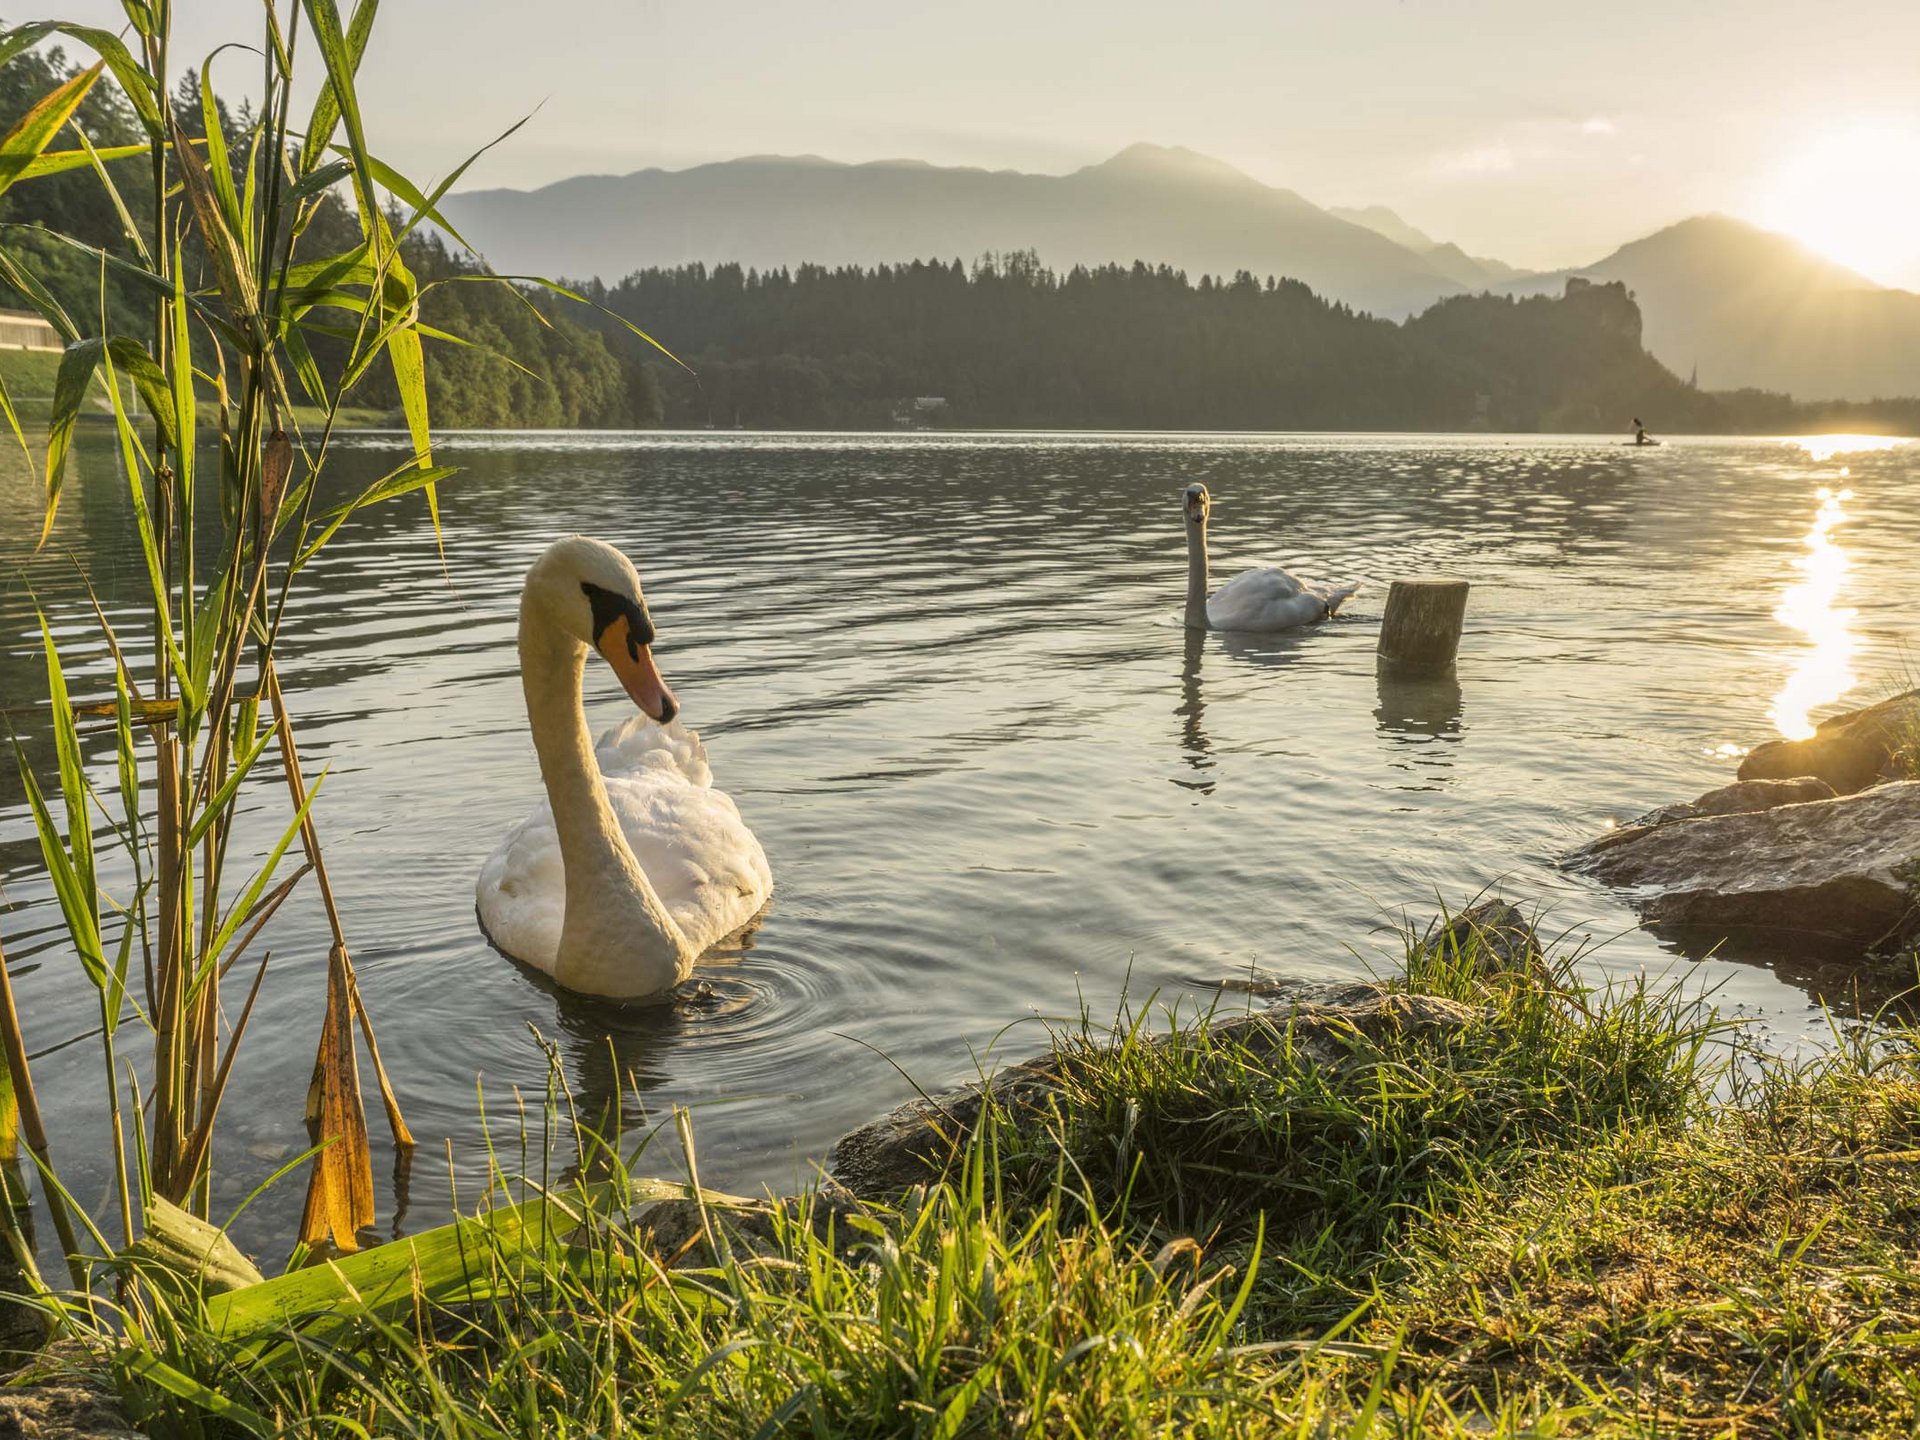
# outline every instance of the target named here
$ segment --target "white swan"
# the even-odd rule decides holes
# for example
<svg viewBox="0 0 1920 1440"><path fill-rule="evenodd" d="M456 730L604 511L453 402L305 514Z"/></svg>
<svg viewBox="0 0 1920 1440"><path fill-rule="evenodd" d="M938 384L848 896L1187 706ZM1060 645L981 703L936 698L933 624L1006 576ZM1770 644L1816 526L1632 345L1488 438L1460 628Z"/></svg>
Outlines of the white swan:
<svg viewBox="0 0 1920 1440"><path fill-rule="evenodd" d="M655 995L685 980L699 955L750 921L772 893L771 873L764 851L727 794L715 789L700 738L674 720L679 704L662 679L649 650L655 635L636 570L618 549L575 535L555 542L530 568L521 595L518 648L529 723L548 797L487 859L477 883L478 916L488 936L505 954L549 974L568 990L625 999ZM587 646L604 656L642 712L591 745L581 696Z"/></svg>
<svg viewBox="0 0 1920 1440"><path fill-rule="evenodd" d="M1359 584L1331 586L1301 581L1284 570L1269 567L1250 569L1231 579L1209 597L1207 534L1210 498L1206 486L1196 483L1186 486L1183 498L1189 561L1189 575L1185 619L1189 627L1227 631L1276 631L1321 623L1337 613L1341 604L1359 590Z"/></svg>

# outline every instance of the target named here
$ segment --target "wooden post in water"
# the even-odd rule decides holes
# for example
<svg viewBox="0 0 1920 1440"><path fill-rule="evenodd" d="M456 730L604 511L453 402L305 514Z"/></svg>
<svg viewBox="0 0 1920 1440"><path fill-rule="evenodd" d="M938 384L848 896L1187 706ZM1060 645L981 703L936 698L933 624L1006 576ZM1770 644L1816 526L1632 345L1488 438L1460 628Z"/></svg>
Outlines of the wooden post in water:
<svg viewBox="0 0 1920 1440"><path fill-rule="evenodd" d="M1377 647L1378 661L1398 671L1414 674L1444 672L1453 666L1463 625L1469 586L1466 580L1442 578L1391 581Z"/></svg>

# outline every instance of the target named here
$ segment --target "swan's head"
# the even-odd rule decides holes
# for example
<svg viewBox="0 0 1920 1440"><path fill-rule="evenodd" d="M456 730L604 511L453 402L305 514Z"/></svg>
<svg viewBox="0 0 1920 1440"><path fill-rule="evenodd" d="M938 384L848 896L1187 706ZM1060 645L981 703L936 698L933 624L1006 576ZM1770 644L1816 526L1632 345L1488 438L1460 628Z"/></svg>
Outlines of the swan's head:
<svg viewBox="0 0 1920 1440"><path fill-rule="evenodd" d="M617 548L584 536L569 536L551 544L530 569L522 594L522 613L532 610L568 636L596 650L610 665L633 701L648 717L663 724L672 720L678 711L678 701L659 674L650 650L656 633L648 611L639 576L630 562Z"/></svg>
<svg viewBox="0 0 1920 1440"><path fill-rule="evenodd" d="M1183 493L1183 506L1186 519L1190 525L1204 525L1208 518L1210 507L1210 495L1205 485L1196 482L1186 486Z"/></svg>

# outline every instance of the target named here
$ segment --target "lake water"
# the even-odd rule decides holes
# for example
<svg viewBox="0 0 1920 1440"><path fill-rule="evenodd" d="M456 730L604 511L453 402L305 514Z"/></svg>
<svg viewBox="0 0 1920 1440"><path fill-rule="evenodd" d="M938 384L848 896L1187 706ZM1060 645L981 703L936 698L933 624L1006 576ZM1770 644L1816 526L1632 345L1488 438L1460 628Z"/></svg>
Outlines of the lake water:
<svg viewBox="0 0 1920 1440"><path fill-rule="evenodd" d="M443 569L417 496L354 520L310 572L290 615L285 671L309 766L331 769L316 810L366 996L416 1137L410 1226L443 1216L447 1144L471 1171L482 1088L492 1109L545 1085L545 1035L586 1104L627 1080L652 1115L692 1105L708 1183L782 1186L805 1174L838 1134L908 1096L1041 1046L1041 1019L1216 997L1196 980L1252 970L1309 981L1394 969L1393 924L1495 887L1592 949L1592 974L1681 973L1783 1050L1821 1042L1820 998L1847 1004L1843 974L1802 953L1684 961L1641 932L1618 900L1554 869L1555 857L1608 823L1727 781L1738 749L1891 684L1920 626L1920 446L1861 448L1787 441L1679 441L1655 450L1565 438L685 435L450 435ZM660 632L659 664L773 863L777 894L747 949L713 959L704 1001L637 1013L557 1000L486 946L474 920L472 883L482 860L541 793L517 680L514 613L522 572L548 539L575 530L619 544L639 566ZM75 693L107 693L66 550L83 556L116 618L138 623L130 515L111 454L90 439L49 550L32 555L38 498L18 464L0 480L0 694L14 706L43 696L29 583L74 645ZM93 1000L60 936L12 768L0 766L0 925L59 1158L92 1204L106 1179L84 1167L104 1131ZM305 1143L299 1116L319 1026L326 942L317 902L303 889L271 928L274 964L244 1047L218 1156L220 1197L234 1200ZM1196 479L1213 487L1216 578L1257 560L1367 586L1335 624L1289 637L1190 636L1179 623L1185 559L1178 487ZM1456 682L1383 683L1372 656L1388 580L1429 572L1474 584ZM250 1212L247 1236L278 1255L300 1199L288 1184ZM349 436L341 470L365 478L397 463L396 436ZM587 700L596 731L631 712L609 673L595 661ZM284 823L284 791L262 782L248 793L257 832ZM27 747L48 774L44 724L25 721Z"/></svg>

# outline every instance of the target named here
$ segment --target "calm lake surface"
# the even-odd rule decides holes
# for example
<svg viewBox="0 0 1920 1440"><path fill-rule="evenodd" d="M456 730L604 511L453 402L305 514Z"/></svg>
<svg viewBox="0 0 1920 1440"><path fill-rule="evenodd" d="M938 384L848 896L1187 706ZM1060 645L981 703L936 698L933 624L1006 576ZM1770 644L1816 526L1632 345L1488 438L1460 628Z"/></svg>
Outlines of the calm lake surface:
<svg viewBox="0 0 1920 1440"><path fill-rule="evenodd" d="M677 435L450 435L443 571L417 495L352 521L310 572L290 614L285 673L309 768L330 769L316 812L380 1042L417 1139L408 1228L444 1218L448 1141L463 1177L475 1174L481 1091L496 1114L546 1086L546 1036L584 1104L627 1090L656 1118L692 1105L708 1183L748 1188L801 1178L840 1133L908 1096L1041 1046L1041 1019L1219 998L1198 981L1251 971L1312 981L1395 969L1394 924L1495 887L1592 949L1593 975L1682 975L1782 1050L1822 1043L1818 999L1850 1003L1839 974L1806 954L1684 960L1641 931L1618 900L1554 869L1554 858L1604 825L1730 780L1738 749L1834 707L1883 694L1920 632L1920 445L1851 449L1819 441L1680 441L1649 451L1566 438ZM611 540L636 561L660 630L657 659L775 868L776 897L748 948L705 967L711 994L674 1008L627 1012L558 1000L486 946L473 915L480 862L541 795L517 677L514 613L523 570L549 539L574 530ZM73 645L76 694L110 693L67 551L84 558L117 622L137 626L137 563L123 481L97 437L85 445L52 545L35 557L38 493L17 462L0 479L0 698L14 706L45 697L29 584ZM90 1205L105 1197L96 1004L61 936L11 765L0 767L0 926L59 1159ZM326 926L305 888L270 928L274 957L223 1120L218 1189L229 1205L306 1143L299 1117L322 1012ZM1335 624L1294 637L1191 636L1179 625L1185 554L1177 487L1197 479L1213 488L1216 581L1255 561L1368 587ZM1456 683L1382 683L1372 657L1387 580L1437 571L1474 583ZM265 1255L281 1254L300 1201L297 1181L267 1195L243 1227ZM339 451L342 485L396 464L398 437L365 433ZM596 731L631 713L609 672L592 664L587 704ZM248 791L256 840L285 823L284 790L261 782ZM44 723L28 720L22 737L50 782ZM383 1151L382 1225L394 1216Z"/></svg>

